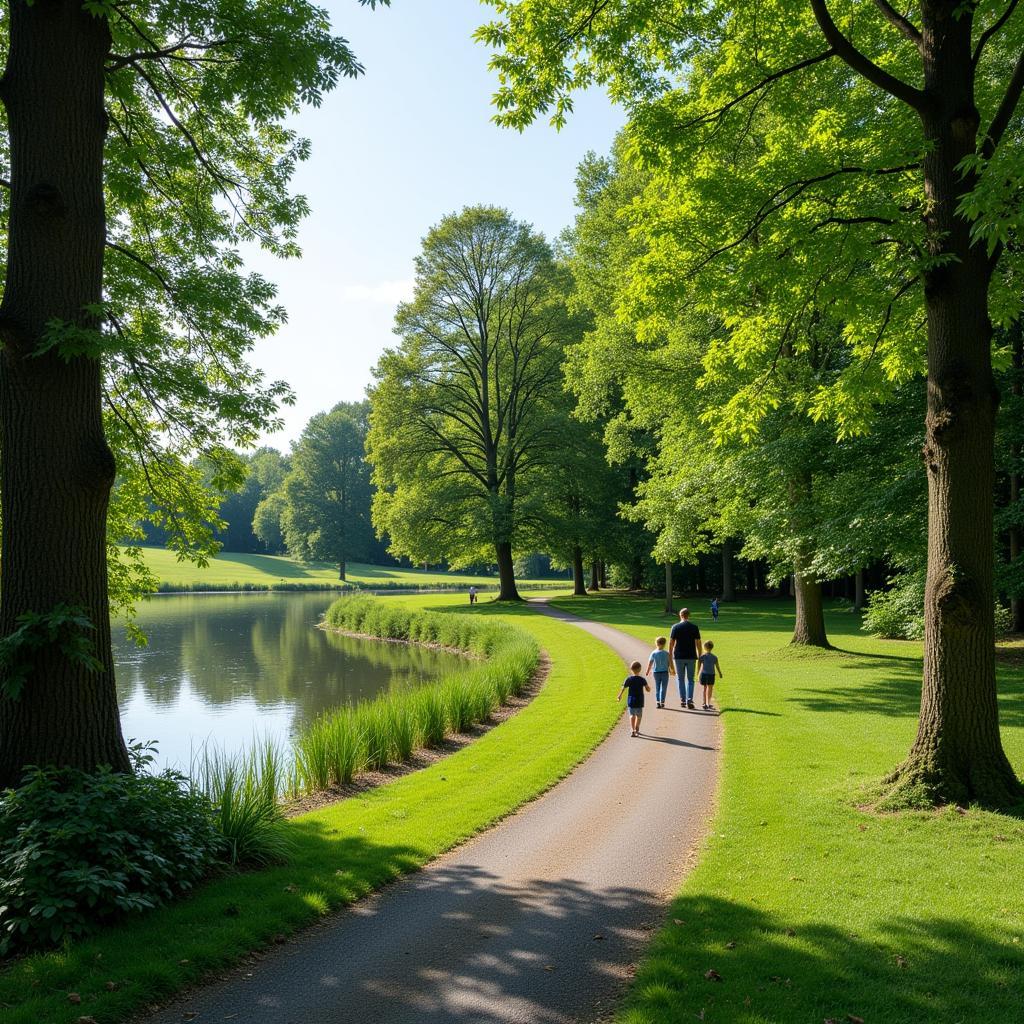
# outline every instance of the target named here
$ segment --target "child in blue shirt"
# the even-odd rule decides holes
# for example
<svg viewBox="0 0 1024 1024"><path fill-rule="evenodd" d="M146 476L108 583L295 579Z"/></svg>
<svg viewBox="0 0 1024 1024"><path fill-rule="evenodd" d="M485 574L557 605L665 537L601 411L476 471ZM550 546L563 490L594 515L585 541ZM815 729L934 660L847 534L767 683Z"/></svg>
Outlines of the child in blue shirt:
<svg viewBox="0 0 1024 1024"><path fill-rule="evenodd" d="M644 692L650 692L650 688L643 676L639 674L642 667L640 661L631 664L631 675L625 679L617 697L617 701L621 701L622 693L628 691L627 708L631 731L631 737L639 736L639 729L644 707Z"/></svg>
<svg viewBox="0 0 1024 1024"><path fill-rule="evenodd" d="M699 678L703 691L703 710L714 710L711 700L715 679L716 668L719 679L723 677L718 657L712 653L715 644L709 640L704 643L704 653L698 658L699 666Z"/></svg>
<svg viewBox="0 0 1024 1024"><path fill-rule="evenodd" d="M653 668L653 675L655 684L656 708L664 708L669 675L670 658L665 646L668 638L660 635L656 640L656 649L650 655L645 675L650 675Z"/></svg>

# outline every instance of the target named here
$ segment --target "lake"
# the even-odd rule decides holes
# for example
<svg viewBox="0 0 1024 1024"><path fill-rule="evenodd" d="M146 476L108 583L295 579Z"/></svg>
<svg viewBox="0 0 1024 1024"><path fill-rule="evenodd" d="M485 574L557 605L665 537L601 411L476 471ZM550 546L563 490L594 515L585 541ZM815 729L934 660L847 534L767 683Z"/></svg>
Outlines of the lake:
<svg viewBox="0 0 1024 1024"><path fill-rule="evenodd" d="M147 647L137 648L114 623L114 653L123 730L126 739L158 741L159 764L185 766L208 739L227 752L244 749L256 735L285 741L322 711L439 678L465 664L459 656L415 646L344 637L315 628L336 595L322 592L171 595L157 596L139 606L138 623L150 639Z"/></svg>

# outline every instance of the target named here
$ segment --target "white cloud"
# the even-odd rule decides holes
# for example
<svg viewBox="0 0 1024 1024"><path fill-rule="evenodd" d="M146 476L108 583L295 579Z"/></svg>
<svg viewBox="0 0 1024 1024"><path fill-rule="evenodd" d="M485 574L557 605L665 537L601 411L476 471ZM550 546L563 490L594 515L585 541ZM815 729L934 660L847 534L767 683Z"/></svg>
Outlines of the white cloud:
<svg viewBox="0 0 1024 1024"><path fill-rule="evenodd" d="M414 280L406 279L368 283L353 283L340 285L339 296L342 301L392 305L411 299L414 289Z"/></svg>

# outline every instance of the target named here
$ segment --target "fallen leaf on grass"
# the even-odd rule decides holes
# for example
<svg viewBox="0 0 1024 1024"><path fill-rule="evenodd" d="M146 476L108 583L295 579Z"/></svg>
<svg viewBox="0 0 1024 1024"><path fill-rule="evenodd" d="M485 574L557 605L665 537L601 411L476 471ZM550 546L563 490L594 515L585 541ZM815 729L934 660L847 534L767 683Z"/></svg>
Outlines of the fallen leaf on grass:
<svg viewBox="0 0 1024 1024"><path fill-rule="evenodd" d="M80 994L76 992L70 992L67 996L68 1002L74 1005L80 1004L82 1000Z"/></svg>
<svg viewBox="0 0 1024 1024"><path fill-rule="evenodd" d="M284 891L290 894L296 894L299 890L297 886L293 884L290 884L285 887Z"/></svg>
<svg viewBox="0 0 1024 1024"><path fill-rule="evenodd" d="M110 980L105 983L105 990L112 992L117 990L118 986L117 982Z"/></svg>
<svg viewBox="0 0 1024 1024"><path fill-rule="evenodd" d="M729 950L735 949L737 945L735 941L730 941L725 944L725 948Z"/></svg>
<svg viewBox="0 0 1024 1024"><path fill-rule="evenodd" d="M864 1019L852 1013L848 1013L846 1016L846 1020L851 1024L864 1024Z"/></svg>
<svg viewBox="0 0 1024 1024"><path fill-rule="evenodd" d="M674 920L674 924L678 926L681 926L685 924L683 920L676 918L672 920Z"/></svg>
<svg viewBox="0 0 1024 1024"><path fill-rule="evenodd" d="M788 927L785 931L785 935L792 937L796 934L794 930Z"/></svg>
<svg viewBox="0 0 1024 1024"><path fill-rule="evenodd" d="M706 980L721 982L723 979L717 970L711 968L706 971L704 976Z"/></svg>
<svg viewBox="0 0 1024 1024"><path fill-rule="evenodd" d="M908 960L904 956L900 955L895 955L895 962L898 968L906 968L908 965Z"/></svg>

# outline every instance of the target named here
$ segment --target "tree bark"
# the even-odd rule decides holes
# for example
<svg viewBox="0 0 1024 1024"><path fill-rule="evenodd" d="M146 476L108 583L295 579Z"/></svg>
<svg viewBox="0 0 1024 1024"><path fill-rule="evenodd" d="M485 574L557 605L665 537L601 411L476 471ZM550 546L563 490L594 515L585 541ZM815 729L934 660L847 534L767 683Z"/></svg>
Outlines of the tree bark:
<svg viewBox="0 0 1024 1024"><path fill-rule="evenodd" d="M585 574L582 549L578 545L573 548L573 561L572 566L574 586L573 592L574 596L586 596L587 592L585 582Z"/></svg>
<svg viewBox="0 0 1024 1024"><path fill-rule="evenodd" d="M1021 801L1024 792L1001 747L995 684L993 554L994 429L998 396L992 372L988 288L993 266L983 241L972 241L969 221L957 212L962 199L978 184L974 172L959 170L962 161L977 151L979 118L974 98L975 70L972 59L972 19L955 0L933 0L921 4L925 102L920 112L927 144L923 159L927 227L932 263L925 273L924 290L927 327L927 405L924 456L928 480L929 502L923 686L918 732L908 758L888 779L892 787L886 802L977 803L1002 807Z"/></svg>
<svg viewBox="0 0 1024 1024"><path fill-rule="evenodd" d="M673 603L673 584L672 563L669 561L665 563L665 605L664 610L666 614L670 614L674 612Z"/></svg>
<svg viewBox="0 0 1024 1024"><path fill-rule="evenodd" d="M733 548L732 541L728 539L722 544L722 592L720 596L723 602L734 602L736 598L734 579Z"/></svg>
<svg viewBox="0 0 1024 1024"><path fill-rule="evenodd" d="M599 569L599 562L594 558L591 562L590 581L590 590L595 592L600 590Z"/></svg>
<svg viewBox="0 0 1024 1024"><path fill-rule="evenodd" d="M521 600L516 584L511 541L496 541L495 546L499 575L499 588L498 601L509 600L517 601Z"/></svg>
<svg viewBox="0 0 1024 1024"><path fill-rule="evenodd" d="M346 560L339 560L339 580L346 580Z"/></svg>
<svg viewBox="0 0 1024 1024"><path fill-rule="evenodd" d="M602 559L599 563L599 574L601 587L607 589L608 585L607 574L607 569L606 562Z"/></svg>
<svg viewBox="0 0 1024 1024"><path fill-rule="evenodd" d="M39 355L52 321L95 330L95 310L101 302L105 222L103 182L104 110L104 63L111 47L107 20L84 13L80 0L9 4L10 45L0 93L8 118L11 181L6 280L0 312L0 503L3 525L0 547L0 636L11 636L25 613L50 614L61 604L78 608L93 625L88 634L98 667L68 656L65 641L22 654L27 674L20 697L0 696L0 786L17 784L26 765L59 764L90 770L103 763L124 771L131 768L120 727L111 651L106 562L106 511L116 468L102 428L100 359L80 355L64 360L55 350Z"/></svg>
<svg viewBox="0 0 1024 1024"><path fill-rule="evenodd" d="M796 600L796 619L791 644L830 648L825 628L822 587L820 582L798 571L793 577Z"/></svg>

